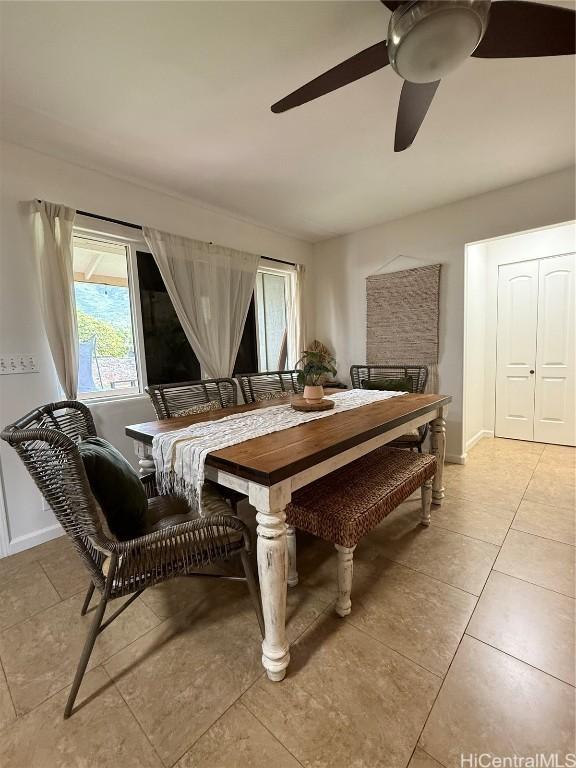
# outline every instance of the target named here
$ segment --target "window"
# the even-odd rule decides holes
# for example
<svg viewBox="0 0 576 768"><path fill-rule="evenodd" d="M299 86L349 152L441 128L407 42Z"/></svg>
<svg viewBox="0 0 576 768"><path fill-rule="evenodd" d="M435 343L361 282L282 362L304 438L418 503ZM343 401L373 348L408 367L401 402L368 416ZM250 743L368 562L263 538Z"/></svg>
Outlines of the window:
<svg viewBox="0 0 576 768"><path fill-rule="evenodd" d="M258 340L259 370L284 370L287 366L287 323L288 309L291 293L291 272L268 268L262 268L258 270L256 285L256 298L258 321Z"/></svg>
<svg viewBox="0 0 576 768"><path fill-rule="evenodd" d="M79 342L78 392L81 399L115 397L141 393L146 384L161 384L200 379L202 375L199 362L184 333L153 257L149 252L138 251L119 237L87 234L81 230L74 235L74 280ZM262 267L258 270L255 290L249 309L232 375L256 371L283 370L288 366L287 317L292 288L292 271L272 267Z"/></svg>
<svg viewBox="0 0 576 768"><path fill-rule="evenodd" d="M137 356L135 350L135 338L129 276L129 247L117 241L74 236L74 282L79 341L78 390L81 398L114 396L141 392Z"/></svg>
<svg viewBox="0 0 576 768"><path fill-rule="evenodd" d="M187 339L176 314L152 254L138 250L137 257L139 290L142 318L143 340L146 364L147 380L148 384L161 384L195 380L202 378L200 364ZM233 373L245 373L257 370L258 365L256 321L255 303L253 299L250 305Z"/></svg>

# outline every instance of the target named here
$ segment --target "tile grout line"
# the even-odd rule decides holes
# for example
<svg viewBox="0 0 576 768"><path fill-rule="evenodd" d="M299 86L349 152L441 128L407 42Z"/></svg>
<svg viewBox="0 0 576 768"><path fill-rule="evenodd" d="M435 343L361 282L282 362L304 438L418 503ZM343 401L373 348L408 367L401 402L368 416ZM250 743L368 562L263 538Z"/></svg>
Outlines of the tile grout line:
<svg viewBox="0 0 576 768"><path fill-rule="evenodd" d="M576 683L572 684L547 671L540 668L529 662L524 659L521 659L515 656L511 653L500 648L466 631L465 635L484 645L493 649L520 663L525 665L562 683L572 688L576 688Z"/></svg>
<svg viewBox="0 0 576 768"><path fill-rule="evenodd" d="M364 629L355 624L353 620L347 619L349 620L345 622L367 637L376 642L381 646L397 654L407 661L416 666L420 669L428 673L433 675L442 682L443 682L446 673L442 674L429 669L413 659L372 635Z"/></svg>
<svg viewBox="0 0 576 768"><path fill-rule="evenodd" d="M11 630L29 620L34 618L47 611L64 602L57 592L58 598L55 602L43 607L37 611L34 612L25 618L18 621L14 623L0 629L0 636L9 630Z"/></svg>
<svg viewBox="0 0 576 768"><path fill-rule="evenodd" d="M420 741L431 714L443 688L454 661L462 644L463 639L466 635L468 627L488 581L492 568L491 568L479 596L478 596L476 605L469 618L451 660L449 664L438 691L431 705L430 709L416 740L416 742L407 765L410 763L415 751L419 746ZM438 759L433 755L431 755L436 760Z"/></svg>
<svg viewBox="0 0 576 768"><path fill-rule="evenodd" d="M250 715L256 719L259 724L263 727L278 744L292 756L299 766L305 767L303 764L293 753L260 719L243 701L239 700L238 702L239 706L242 706Z"/></svg>
<svg viewBox="0 0 576 768"><path fill-rule="evenodd" d="M251 682L247 686L218 716L210 725L206 727L194 741L179 755L175 761L165 768L173 768L200 740L216 723L220 721L225 714L237 703L241 703L240 701L241 697L261 679L265 673L263 671ZM166 765L163 760L163 765Z"/></svg>
<svg viewBox="0 0 576 768"><path fill-rule="evenodd" d="M0 658L0 671L4 678L6 685L7 692L14 712L14 718L16 722L19 717L12 694L12 692L8 683L8 679L1 660ZM8 727L13 723L9 723L7 727Z"/></svg>
<svg viewBox="0 0 576 768"><path fill-rule="evenodd" d="M46 577L60 598L60 601L63 602L68 599L77 595L84 591L85 587L84 586L79 589L75 592L66 596L62 596L62 595L56 586L51 579L50 576L40 559L37 561Z"/></svg>
<svg viewBox="0 0 576 768"><path fill-rule="evenodd" d="M525 498L526 493L534 475L540 465L544 451L539 455L539 459L533 470L528 484L506 533L501 549L504 545L509 535L510 531L516 531L525 535L541 539L545 541L555 541L556 543L563 544L563 543L523 531L519 531L513 527L515 521L520 507ZM495 567L498 557L497 557L491 569L491 572L501 573L510 577L515 578L528 584L546 589L557 594L567 597L574 597L574 596L566 594L527 580L512 576L512 575L499 570ZM572 545L566 544L565 546L570 546Z"/></svg>
<svg viewBox="0 0 576 768"><path fill-rule="evenodd" d="M253 681L249 683L245 689L241 691L235 699L220 714L212 723L203 730L200 734L191 744L187 746L183 753L178 756L174 762L167 766L163 759L158 755L161 764L167 768L171 768L185 756L198 742L236 703L242 704L241 699L247 691L251 689L265 674L264 669ZM137 716L123 695L120 688L116 685L116 681L105 668L104 664L117 653L125 651L128 647L165 622L174 618L173 616L162 618L157 615L146 603L144 603L155 616L159 619L159 623L140 636L105 660L101 662L103 668L112 681L116 689L132 715L145 735L144 729ZM324 607L319 616L311 620L309 624L299 633L293 642L296 642L309 628L330 606L328 605ZM272 734L282 747L292 754L284 744ZM154 749L155 754L158 754L151 741L147 738ZM249 710L247 710L260 722L262 722ZM294 757L300 766L302 764ZM263 723L260 724L265 727Z"/></svg>
<svg viewBox="0 0 576 768"><path fill-rule="evenodd" d="M479 595L443 580L418 570L411 566L399 561L393 560L383 555L382 554L381 558L395 564L406 568L426 578L431 579L445 585L458 590L479 600ZM502 545L491 545L499 549L500 549ZM494 564L492 564L489 569L492 570ZM493 561L495 562L498 555L497 554Z"/></svg>
<svg viewBox="0 0 576 768"><path fill-rule="evenodd" d="M565 546L574 548L576 545L572 545L555 539L537 534L512 527L514 521L512 521L506 535L511 532L517 532L529 536L547 541L551 541Z"/></svg>
<svg viewBox="0 0 576 768"><path fill-rule="evenodd" d="M295 759L299 765L303 765L284 744L260 719L256 713L252 711L249 706L242 701L240 702L250 714L252 714L255 718ZM321 619L332 607L335 601L331 600L321 612L298 637L299 640L305 633L311 629L314 624L318 623ZM257 684L266 674L265 672L256 680L243 692L242 697L250 690L257 685Z"/></svg>
<svg viewBox="0 0 576 768"><path fill-rule="evenodd" d="M112 657L128 648L131 645L136 642L163 623L160 619L159 623L150 628L140 635L132 640L127 644L116 650L108 656L102 659L93 667L88 666L84 675L86 675L94 669L101 667L105 670L107 675L110 676L104 666ZM54 696L60 693L72 684L72 681L68 681L60 687L49 694L46 698L39 702L29 710L19 715L17 714L17 719L25 716L33 712ZM29 618L37 616L44 611L50 610L57 605L75 597L81 593L77 593L51 606L38 612ZM12 694L7 676L5 676L9 691L12 699ZM13 625L5 630L7 631L18 625ZM76 660L75 669L78 662ZM2 630L1 634L6 631ZM0 656L0 663L2 661Z"/></svg>
<svg viewBox="0 0 576 768"><path fill-rule="evenodd" d="M576 596L568 595L565 594L546 586L542 586L541 584L536 584L535 582L531 582L514 575L501 571L494 569L490 571L498 574L503 575L510 579L526 584L560 596L576 602Z"/></svg>
<svg viewBox="0 0 576 768"><path fill-rule="evenodd" d="M551 588L519 577L493 567L490 572L498 573L518 580L522 582L548 591L566 598L575 599L575 595L570 595Z"/></svg>
<svg viewBox="0 0 576 768"><path fill-rule="evenodd" d="M112 685L112 686L126 707L129 713L135 722L145 739L158 759L160 766L165 766L165 764L154 745L148 737L142 725L131 708L129 704L122 694L121 690L117 685L115 680L105 667L101 665L102 670Z"/></svg>
<svg viewBox="0 0 576 768"><path fill-rule="evenodd" d="M417 738L416 743L409 760L408 763L412 760L414 753L418 747L423 733L430 718L430 716L443 689L445 683L462 643L463 639L467 636L467 631L470 623L488 582L490 575L494 570L494 565L503 547L516 515L524 497L524 493L522 498L518 504L508 527L502 543L498 548L499 550L498 554L494 560L476 603L476 605L470 616L441 684L439 689ZM539 460L532 471L530 481L534 473L539 463ZM435 759L435 755L430 755ZM529 480L526 489L530 482Z"/></svg>
<svg viewBox="0 0 576 768"><path fill-rule="evenodd" d="M381 646L389 650L428 673L433 675L442 681L444 676L428 669L418 662L409 657L375 637L365 630L354 623L354 621L348 617L340 617L342 626L349 625L371 640L376 642ZM335 599L326 607L318 619L334 607Z"/></svg>
<svg viewBox="0 0 576 768"><path fill-rule="evenodd" d="M160 617L145 601L141 601L144 605L159 622L151 627L143 633L129 642L125 645L115 650L108 656L100 660L98 664L93 667L89 667L86 672L87 674L94 669L101 667L112 681L125 702L125 700L116 684L115 680L106 669L104 665L119 653L123 652L155 629L156 629L166 622L172 620L175 616ZM53 697L65 690L71 683L67 682L57 689L51 692L49 696L39 702L29 710L19 714L15 706L11 689L7 676L5 675L6 684L17 720L22 718L33 712ZM42 613L51 609L60 604L77 596L79 592L64 599L60 598L58 602L44 608L15 624L3 629L0 634ZM304 633L319 617L312 619L310 624L303 628L294 641L295 643ZM250 684L246 690L242 691L236 701L260 678L257 678L254 682ZM329 602L321 612L319 616L329 607ZM126 703L134 717L136 717L130 708L127 702ZM164 762L159 758L163 766ZM2 661L0 656L0 666ZM35 560L34 563L40 563ZM138 721L139 727L142 727ZM59 594L54 586L55 591Z"/></svg>
<svg viewBox="0 0 576 768"><path fill-rule="evenodd" d="M413 756L417 749L421 750L426 755L432 760L436 762L444 768L450 768L444 764L446 763L444 763L437 758L433 756L422 747L417 744L414 750L410 759L411 761Z"/></svg>
<svg viewBox="0 0 576 768"><path fill-rule="evenodd" d="M485 539L480 538L479 536L475 536L443 526L437 523L431 522L431 527L436 528L463 536L474 541L479 541L483 543L490 544L494 546L500 547L501 545L493 541L489 541ZM514 516L517 513L513 513Z"/></svg>
<svg viewBox="0 0 576 768"><path fill-rule="evenodd" d="M184 750L174 761L168 764L161 758L153 744L147 736L143 726L128 702L123 695L113 676L102 665L105 672L112 682L128 709L154 750L157 755L162 766L166 768L173 768L198 742L241 698L259 679L263 676L264 672L260 673L224 710L217 716L215 720L202 731Z"/></svg>
<svg viewBox="0 0 576 768"><path fill-rule="evenodd" d="M466 627L451 661L437 695L434 700L420 733L410 759L411 760L417 748L423 749L419 744L419 743L428 721L438 698L444 686L445 682L465 636L470 637L479 642L484 642L468 633L468 628L476 609L476 606L467 623ZM539 456L539 458L532 471L530 478L520 501L516 508L514 515L509 525L502 543L499 547L499 551L498 555L495 559L477 601L477 606L482 596L492 572L503 573L494 569L494 566L509 534L510 530L517 530L512 528L520 507L525 498L525 495L529 485L541 461L544 450ZM500 652L522 663L525 663L533 668L554 679L559 679L554 676L537 668L510 654L508 654L500 649L487 643L483 644L492 647L499 652ZM433 759L438 760L434 755L430 755ZM559 681L564 683L567 685L571 685L563 681ZM526 581L522 579L517 579L520 581ZM428 754L429 754L426 750L422 750ZM525 582L530 584L533 582ZM517 578L516 576L511 578ZM534 586L540 586L539 584ZM554 591L553 589L548 591ZM561 592L556 594L562 594Z"/></svg>
<svg viewBox="0 0 576 768"><path fill-rule="evenodd" d="M538 534L511 526L509 530L514 531L528 535L534 536L541 539L554 542L575 548L576 548L576 543L574 544L549 537ZM568 511L561 508L556 508L562 511Z"/></svg>

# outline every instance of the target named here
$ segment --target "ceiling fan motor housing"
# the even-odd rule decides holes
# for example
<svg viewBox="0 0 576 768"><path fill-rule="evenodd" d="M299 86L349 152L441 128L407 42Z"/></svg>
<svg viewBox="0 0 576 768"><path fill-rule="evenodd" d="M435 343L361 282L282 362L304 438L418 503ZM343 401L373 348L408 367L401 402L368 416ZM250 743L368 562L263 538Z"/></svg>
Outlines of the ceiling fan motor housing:
<svg viewBox="0 0 576 768"><path fill-rule="evenodd" d="M474 51L482 39L487 27L491 0L415 0L403 4L394 11L390 19L388 34L388 55L391 66L403 79L416 83L425 83L439 80L462 64Z"/></svg>

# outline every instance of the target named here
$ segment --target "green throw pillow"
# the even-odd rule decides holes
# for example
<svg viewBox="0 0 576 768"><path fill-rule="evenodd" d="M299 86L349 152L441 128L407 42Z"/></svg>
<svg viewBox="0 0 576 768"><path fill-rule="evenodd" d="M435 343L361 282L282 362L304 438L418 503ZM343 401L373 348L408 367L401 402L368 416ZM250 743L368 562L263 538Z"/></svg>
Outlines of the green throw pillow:
<svg viewBox="0 0 576 768"><path fill-rule="evenodd" d="M120 540L127 540L141 535L144 531L148 502L144 487L138 475L126 459L108 441L95 437L91 437L79 442L78 447L92 491L98 502L107 521L110 531Z"/></svg>
<svg viewBox="0 0 576 768"><path fill-rule="evenodd" d="M370 390L395 391L400 391L412 393L414 390L414 385L413 378L409 376L404 378L386 379L387 378L370 380L365 379L361 381L362 388Z"/></svg>

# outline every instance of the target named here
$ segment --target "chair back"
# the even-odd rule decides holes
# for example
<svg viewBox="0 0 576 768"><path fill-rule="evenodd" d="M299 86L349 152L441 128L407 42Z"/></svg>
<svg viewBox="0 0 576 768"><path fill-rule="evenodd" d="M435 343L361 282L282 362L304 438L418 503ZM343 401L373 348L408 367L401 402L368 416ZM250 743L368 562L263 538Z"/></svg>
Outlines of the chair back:
<svg viewBox="0 0 576 768"><path fill-rule="evenodd" d="M413 380L413 393L424 393L428 378L428 366L392 364L384 365L353 365L350 369L350 376L353 388L362 388L362 381L366 380L371 381L381 379L401 379L409 377Z"/></svg>
<svg viewBox="0 0 576 768"><path fill-rule="evenodd" d="M260 400L267 399L275 394L281 396L284 394L293 394L303 392L303 387L298 383L296 370L287 370L283 371L273 371L245 374L240 374L236 376L240 386L245 403L252 403Z"/></svg>
<svg viewBox="0 0 576 768"><path fill-rule="evenodd" d="M238 399L236 382L230 378L219 378L158 385L150 385L146 389L154 407L157 417L161 420L174 417L181 411L215 401L223 408L237 405Z"/></svg>
<svg viewBox="0 0 576 768"><path fill-rule="evenodd" d="M40 407L8 426L0 433L0 437L16 450L38 488L50 506L58 521L70 537L88 569L95 584L101 586L104 582L101 566L105 556L92 545L91 537L105 543L106 539L100 520L100 511L91 490L77 445L80 440L97 434L91 413L84 404L74 401L62 401Z"/></svg>

